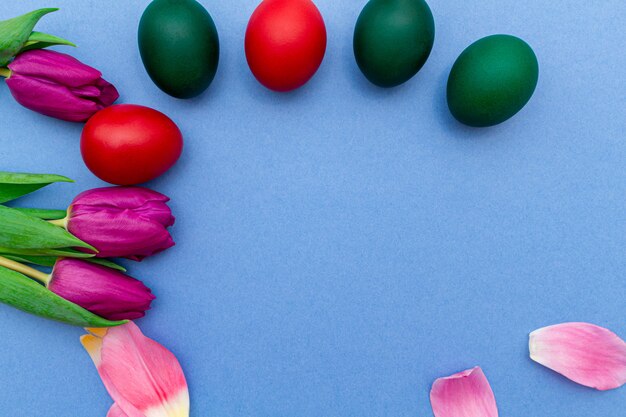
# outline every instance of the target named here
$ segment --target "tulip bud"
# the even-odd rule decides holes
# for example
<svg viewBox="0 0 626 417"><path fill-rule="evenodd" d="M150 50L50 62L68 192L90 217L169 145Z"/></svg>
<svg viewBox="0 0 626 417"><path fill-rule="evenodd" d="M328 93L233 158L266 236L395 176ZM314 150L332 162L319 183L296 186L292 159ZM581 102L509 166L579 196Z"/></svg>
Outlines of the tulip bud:
<svg viewBox="0 0 626 417"><path fill-rule="evenodd" d="M101 72L89 66L66 54L47 50L32 50L18 54L1 75L8 76L6 83L14 98L23 106L42 114L64 120L78 122L86 120L98 111L113 104L118 98L119 94L114 86L102 78Z"/></svg>
<svg viewBox="0 0 626 417"><path fill-rule="evenodd" d="M138 280L113 269L86 261L76 259L62 258L56 262L50 279L47 285L49 290L63 298L76 304L93 313L109 320L137 319L143 317L155 298L150 289Z"/></svg>
<svg viewBox="0 0 626 417"><path fill-rule="evenodd" d="M142 187L109 187L90 190L82 193L76 197L69 208L66 226L70 233L98 249L97 257L105 258L112 257L123 257L138 261L171 247L175 244L167 230L176 221L167 205L169 198L157 192Z"/></svg>

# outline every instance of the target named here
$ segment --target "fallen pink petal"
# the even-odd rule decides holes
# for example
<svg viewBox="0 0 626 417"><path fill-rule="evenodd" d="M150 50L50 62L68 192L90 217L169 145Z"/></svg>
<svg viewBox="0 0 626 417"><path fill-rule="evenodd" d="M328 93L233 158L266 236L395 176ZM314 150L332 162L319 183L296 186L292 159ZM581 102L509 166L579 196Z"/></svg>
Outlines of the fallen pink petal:
<svg viewBox="0 0 626 417"><path fill-rule="evenodd" d="M437 379L434 383L431 390L430 397L432 409L435 417L498 417L498 412L494 394L486 377L480 367L476 367L450 376Z"/></svg>
<svg viewBox="0 0 626 417"><path fill-rule="evenodd" d="M564 323L539 329L531 333L529 339L530 358L538 363L559 373L573 381L585 386L601 390L608 390L618 388L626 383L626 343L619 336L607 329L588 323Z"/></svg>
<svg viewBox="0 0 626 417"><path fill-rule="evenodd" d="M182 368L174 355L160 344L145 336L132 321L122 326L108 329L88 329L92 333L81 337L81 342L91 357L105 386L115 403L109 412L107 417L189 417L189 396L187 384Z"/></svg>
<svg viewBox="0 0 626 417"><path fill-rule="evenodd" d="M113 404L113 405L110 409L106 417L129 417L117 404Z"/></svg>

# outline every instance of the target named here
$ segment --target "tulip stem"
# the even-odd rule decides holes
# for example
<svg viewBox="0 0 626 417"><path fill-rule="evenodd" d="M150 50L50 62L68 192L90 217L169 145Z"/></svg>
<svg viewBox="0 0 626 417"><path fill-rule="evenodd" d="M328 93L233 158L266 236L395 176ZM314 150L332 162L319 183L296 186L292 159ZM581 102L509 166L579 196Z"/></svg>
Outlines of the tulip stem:
<svg viewBox="0 0 626 417"><path fill-rule="evenodd" d="M1 68L0 69L0 76L7 78L9 78L11 75L11 71L7 68L3 68L5 67Z"/></svg>
<svg viewBox="0 0 626 417"><path fill-rule="evenodd" d="M48 222L56 226L58 226L67 229L67 225L68 219L66 216L65 218L56 220L49 220Z"/></svg>
<svg viewBox="0 0 626 417"><path fill-rule="evenodd" d="M8 259L4 257L0 256L0 266L2 266L25 275L36 280L45 285L47 285L50 280L50 275L33 268L12 260Z"/></svg>

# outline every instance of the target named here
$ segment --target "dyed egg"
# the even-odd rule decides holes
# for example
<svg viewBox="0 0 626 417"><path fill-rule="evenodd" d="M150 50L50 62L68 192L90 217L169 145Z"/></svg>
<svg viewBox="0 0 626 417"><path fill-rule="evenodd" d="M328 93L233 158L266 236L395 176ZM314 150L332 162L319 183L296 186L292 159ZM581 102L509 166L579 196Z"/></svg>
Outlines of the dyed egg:
<svg viewBox="0 0 626 417"><path fill-rule="evenodd" d="M353 42L354 53L358 66L368 80L381 87L393 87L401 84L412 78L424 65L432 50L435 36L435 28L433 16L427 3L423 0L370 0L362 11L356 24Z"/></svg>
<svg viewBox="0 0 626 417"><path fill-rule="evenodd" d="M189 98L197 96L207 89L213 80L217 70L219 58L219 39L215 25L211 17L201 4L194 0L153 0L146 9L139 24L138 39L140 54L146 70L153 81L162 91L176 98Z"/></svg>
<svg viewBox="0 0 626 417"><path fill-rule="evenodd" d="M447 99L450 110L456 119L469 126L480 127L492 126L504 122L520 111L530 99L537 85L539 69L536 55L528 44L516 37L508 35L494 35L480 39L465 49L456 61L449 76L447 87Z"/></svg>
<svg viewBox="0 0 626 417"><path fill-rule="evenodd" d="M313 2L309 0L264 0L257 8L250 18L245 37L245 49L247 61L253 74L260 83L271 90L282 92L290 91L300 87L310 80L320 66L325 54L327 39L326 28L321 14Z"/></svg>

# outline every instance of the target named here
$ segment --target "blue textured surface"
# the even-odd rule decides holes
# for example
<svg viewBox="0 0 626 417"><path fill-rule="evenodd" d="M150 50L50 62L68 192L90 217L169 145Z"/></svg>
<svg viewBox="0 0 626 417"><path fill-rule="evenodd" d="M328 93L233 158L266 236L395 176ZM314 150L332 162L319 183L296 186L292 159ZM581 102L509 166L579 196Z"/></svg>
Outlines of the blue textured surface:
<svg viewBox="0 0 626 417"><path fill-rule="evenodd" d="M437 24L437 39L431 59L415 79L393 91L370 86L356 68L351 49L352 28L365 1L317 0L330 32L327 56L317 76L302 90L282 96L263 89L250 74L243 51L244 28L257 1L202 1L216 20L222 44L221 63L215 82L204 96L181 102L162 94L145 75L136 47L136 26L147 1L78 0L36 1L2 0L0 17L10 17L38 7L57 5L64 9L44 19L38 29L74 40L80 47L69 52L101 70L123 93L120 102L145 104L165 112L179 124L187 140L184 155L177 167L149 186L170 195L178 222L172 230L178 246L140 264L128 263L131 273L149 283L158 297L150 314L139 322L144 332L176 352L186 371L192 395L192 416L319 417L430 416L429 389L433 379L480 364L492 384L502 416L624 417L626 389L602 393L575 385L527 359L527 334L535 328L565 321L588 321L610 328L626 339L626 214L626 56L624 52L626 4L623 0L556 0L516 0L430 1ZM103 417L111 403L78 339L81 330L0 307L0 415L26 417ZM509 123L478 131L458 124L448 113L444 96L447 74L456 57L472 41L495 32L521 36L535 48L542 69L538 89L528 106ZM61 173L78 180L75 185L57 185L20 201L21 205L63 207L81 190L103 185L82 165L78 144L81 126L40 116L16 105L0 81L0 169Z"/></svg>

